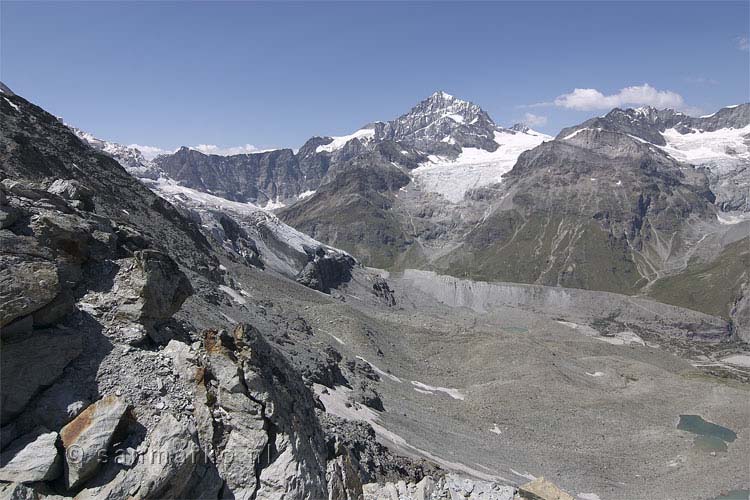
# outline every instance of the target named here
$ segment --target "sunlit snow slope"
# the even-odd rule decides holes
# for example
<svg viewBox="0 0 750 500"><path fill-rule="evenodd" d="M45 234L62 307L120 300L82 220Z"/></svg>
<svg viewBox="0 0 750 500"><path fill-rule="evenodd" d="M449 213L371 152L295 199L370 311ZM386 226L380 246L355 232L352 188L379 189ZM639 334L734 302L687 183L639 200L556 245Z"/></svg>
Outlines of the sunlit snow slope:
<svg viewBox="0 0 750 500"><path fill-rule="evenodd" d="M501 182L502 175L510 171L521 153L537 146L543 142L553 138L533 130L517 131L503 129L495 132L494 140L500 146L493 152L477 148L464 148L459 156L454 160L431 155L429 160L412 172L415 182L424 190L441 194L450 201L457 202L462 200L466 191L470 189Z"/></svg>

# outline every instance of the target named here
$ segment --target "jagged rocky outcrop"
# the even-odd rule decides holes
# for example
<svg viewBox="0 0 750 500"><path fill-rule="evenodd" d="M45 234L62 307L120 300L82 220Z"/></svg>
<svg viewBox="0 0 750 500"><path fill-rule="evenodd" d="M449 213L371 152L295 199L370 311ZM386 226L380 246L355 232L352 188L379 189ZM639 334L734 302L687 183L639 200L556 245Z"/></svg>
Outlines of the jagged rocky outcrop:
<svg viewBox="0 0 750 500"><path fill-rule="evenodd" d="M602 117L593 118L573 127L564 128L558 135L557 139L573 139L582 131L599 130L617 132L641 139L660 148L678 160L708 169L711 188L716 197L716 204L723 211L748 211L748 193L750 189L750 103L722 108L714 114L701 117L694 117L669 109L660 110L650 107L634 109L615 109Z"/></svg>
<svg viewBox="0 0 750 500"><path fill-rule="evenodd" d="M189 187L214 194L233 201L256 203L262 205L295 198L298 194L315 187L314 179L306 179L307 172L290 149L282 149L265 152L229 156L207 155L198 151L183 147L173 154L158 156L153 163L171 178Z"/></svg>
<svg viewBox="0 0 750 500"><path fill-rule="evenodd" d="M154 159L152 166L186 187L213 194L233 201L250 202L274 208L302 199L336 176L335 171L354 159L362 156L378 150L380 155L409 169L417 168L431 154L454 158L460 154L463 148L476 148L494 152L498 147L494 134L499 129L486 112L475 104L459 99L444 92L436 92L393 121L371 123L350 135L339 137L312 137L295 154L290 148L229 156L209 155L184 147L174 153L162 155ZM106 146L105 150L116 155L126 167L136 163L131 160L135 153L122 151L114 146Z"/></svg>
<svg viewBox="0 0 750 500"><path fill-rule="evenodd" d="M588 128L615 131L630 134L659 146L667 146L667 140L662 134L668 129L674 128L682 135L706 132L713 132L723 129L741 129L750 125L750 104L741 104L723 108L713 114L701 117L693 117L681 112L670 109L658 109L650 106L636 109L624 109L615 108L604 116L590 119L578 125L562 129L556 138L561 139L571 136L576 131Z"/></svg>
<svg viewBox="0 0 750 500"><path fill-rule="evenodd" d="M442 91L438 91L419 103L407 113L394 120L385 123L377 122L373 125L376 140L392 140L412 147L428 154L439 154L454 156L460 153L462 148L476 148L493 151L498 147L494 140L494 133L497 127L488 114L477 105L457 98Z"/></svg>

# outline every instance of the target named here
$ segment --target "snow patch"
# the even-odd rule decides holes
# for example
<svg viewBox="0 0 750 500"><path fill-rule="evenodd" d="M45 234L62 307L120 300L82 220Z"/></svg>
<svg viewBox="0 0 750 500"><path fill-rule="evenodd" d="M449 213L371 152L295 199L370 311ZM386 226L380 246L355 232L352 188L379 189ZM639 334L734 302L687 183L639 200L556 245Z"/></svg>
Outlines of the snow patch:
<svg viewBox="0 0 750 500"><path fill-rule="evenodd" d="M434 393L430 391L424 390L416 387L412 388L417 392L423 394L430 395L434 395Z"/></svg>
<svg viewBox="0 0 750 500"><path fill-rule="evenodd" d="M690 133L682 134L674 128L665 130L662 134L667 144L660 148L677 160L700 166L707 166L720 173L729 169L735 168L738 164L750 162L750 147L745 142L744 136L750 133L750 125L740 128L726 128L709 132L696 130Z"/></svg>
<svg viewBox="0 0 750 500"><path fill-rule="evenodd" d="M279 201L278 196L275 201L273 200L269 200L263 208L265 210L270 211L278 209L285 207L285 204Z"/></svg>
<svg viewBox="0 0 750 500"><path fill-rule="evenodd" d="M579 129L564 137L562 140L568 140L574 137L582 132L589 130L593 130L588 127L586 128Z"/></svg>
<svg viewBox="0 0 750 500"><path fill-rule="evenodd" d="M623 331L615 334L611 337L607 336L603 336L595 337L599 340L615 345L625 345L636 344L641 345L645 347L645 343L642 338L633 332L629 331Z"/></svg>
<svg viewBox="0 0 750 500"><path fill-rule="evenodd" d="M734 365L739 366L750 368L750 354L735 354L726 357L722 359L723 362Z"/></svg>
<svg viewBox="0 0 750 500"><path fill-rule="evenodd" d="M477 148L464 148L456 159L452 160L434 155L430 155L427 161L411 172L415 181L424 191L439 193L452 202L460 202L466 192L470 189L501 182L503 175L512 169L521 153L537 146L552 137L531 130L514 133L508 130L495 131L494 138L499 147L493 152Z"/></svg>
<svg viewBox="0 0 750 500"><path fill-rule="evenodd" d="M718 213L717 218L718 222L723 225L733 225L748 221L750 221L750 215L746 214L733 215L729 214L724 214Z"/></svg>
<svg viewBox="0 0 750 500"><path fill-rule="evenodd" d="M342 345L346 345L344 341L340 338L332 333L325 330L319 330L321 331L324 333L325 333L330 336L340 344Z"/></svg>
<svg viewBox="0 0 750 500"><path fill-rule="evenodd" d="M18 106L7 98L5 97L3 97L4 99L15 111L20 113L21 111L19 107L20 106Z"/></svg>
<svg viewBox="0 0 750 500"><path fill-rule="evenodd" d="M576 496L581 500L601 500L601 499L597 494L593 493L580 493Z"/></svg>
<svg viewBox="0 0 750 500"><path fill-rule="evenodd" d="M593 377L600 377L604 376L604 372L597 371L593 373L588 372L584 372L586 373L586 375Z"/></svg>
<svg viewBox="0 0 750 500"><path fill-rule="evenodd" d="M309 197L315 194L316 192L316 190L308 190L303 192L298 195L298 199L304 199Z"/></svg>
<svg viewBox="0 0 750 500"><path fill-rule="evenodd" d="M336 137L332 137L332 142L325 145L321 145L316 148L316 153L325 152L333 152L342 148L350 141L354 139L358 139L361 141L368 141L374 138L375 134L375 130L370 128L363 128L349 135Z"/></svg>
<svg viewBox="0 0 750 500"><path fill-rule="evenodd" d="M488 481L501 481L510 482L506 478L482 472L461 463L451 462L410 444L405 439L382 426L379 420L379 413L372 409L360 404L350 404L349 399L352 390L340 385L332 389L319 384L313 384L314 391L324 405L326 412L350 420L358 420L368 422L372 427L378 437L390 442L397 448L407 449L412 452L425 457L430 460L437 463L447 469L457 471Z"/></svg>
<svg viewBox="0 0 750 500"><path fill-rule="evenodd" d="M500 428L499 428L497 424L493 424L493 428L490 429L490 433L491 432L498 435L502 434L502 432Z"/></svg>
<svg viewBox="0 0 750 500"><path fill-rule="evenodd" d="M447 117L448 118L458 123L464 123L464 117L458 114L448 114Z"/></svg>
<svg viewBox="0 0 750 500"><path fill-rule="evenodd" d="M247 304L246 299L239 293L233 289L225 285L219 285L219 289L228 295L237 303L241 305Z"/></svg>
<svg viewBox="0 0 750 500"><path fill-rule="evenodd" d="M411 381L411 384L416 388L420 389L424 391L441 392L445 393L454 399L459 400L464 400L465 396L457 389L440 387L435 387L416 381Z"/></svg>
<svg viewBox="0 0 750 500"><path fill-rule="evenodd" d="M378 367L364 358L360 356L355 356L359 359L365 362L370 365L373 370L380 375L388 378L393 381L397 383L402 383L402 380L397 377L396 376L382 370Z"/></svg>
<svg viewBox="0 0 750 500"><path fill-rule="evenodd" d="M521 473L511 468L509 470L514 474L520 477L523 477L531 481L535 480L537 476L532 475L527 472Z"/></svg>

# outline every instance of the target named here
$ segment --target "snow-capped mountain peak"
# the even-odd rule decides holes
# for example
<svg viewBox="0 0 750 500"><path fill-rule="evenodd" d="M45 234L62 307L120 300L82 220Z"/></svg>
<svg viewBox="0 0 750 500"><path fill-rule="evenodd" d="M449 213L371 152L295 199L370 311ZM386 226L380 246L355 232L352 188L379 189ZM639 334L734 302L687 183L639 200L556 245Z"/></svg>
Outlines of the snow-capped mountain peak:
<svg viewBox="0 0 750 500"><path fill-rule="evenodd" d="M97 150L101 151L112 157L133 176L140 178L158 179L163 173L155 166L153 162L145 158L142 152L137 148L116 143L100 139L89 133L67 124L65 125L80 139L85 143Z"/></svg>

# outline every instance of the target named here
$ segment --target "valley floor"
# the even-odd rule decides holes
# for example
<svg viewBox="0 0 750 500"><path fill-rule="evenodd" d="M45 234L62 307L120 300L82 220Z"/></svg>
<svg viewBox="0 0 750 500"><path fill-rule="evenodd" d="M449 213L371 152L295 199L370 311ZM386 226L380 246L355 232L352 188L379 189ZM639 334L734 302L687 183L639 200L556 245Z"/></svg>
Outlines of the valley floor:
<svg viewBox="0 0 750 500"><path fill-rule="evenodd" d="M750 454L750 392L747 344L725 341L719 343L662 335L648 311L636 331L620 331L601 322L609 306L576 306L578 291L566 290L573 302L544 306L536 292L518 292L528 287L515 285L514 305L502 305L503 299L472 302L472 292L482 290L484 284L421 276L421 282L408 273L387 278L396 295L396 306L387 307L372 294L373 270L358 270L352 282L333 299L317 292L284 285L272 275L237 268L237 284L249 298L264 296L275 310L291 316L298 314L312 327L316 348L333 347L346 359L365 360L380 377L377 387L386 411L345 403L350 388L315 386L327 410L342 417L370 421L382 442L406 456L426 458L447 469L477 478L518 485L541 475L581 498L622 499L710 499L724 490L750 488L747 458ZM695 435L676 428L681 415L696 415L736 432L726 451L708 452L694 446ZM247 306L236 305L220 313L237 321L257 319ZM668 325L693 319L689 311L658 311ZM628 312L627 297L610 294L606 300ZM639 320L631 310L623 317L627 323ZM445 298L461 296L460 307ZM644 300L632 310L648 309Z"/></svg>

